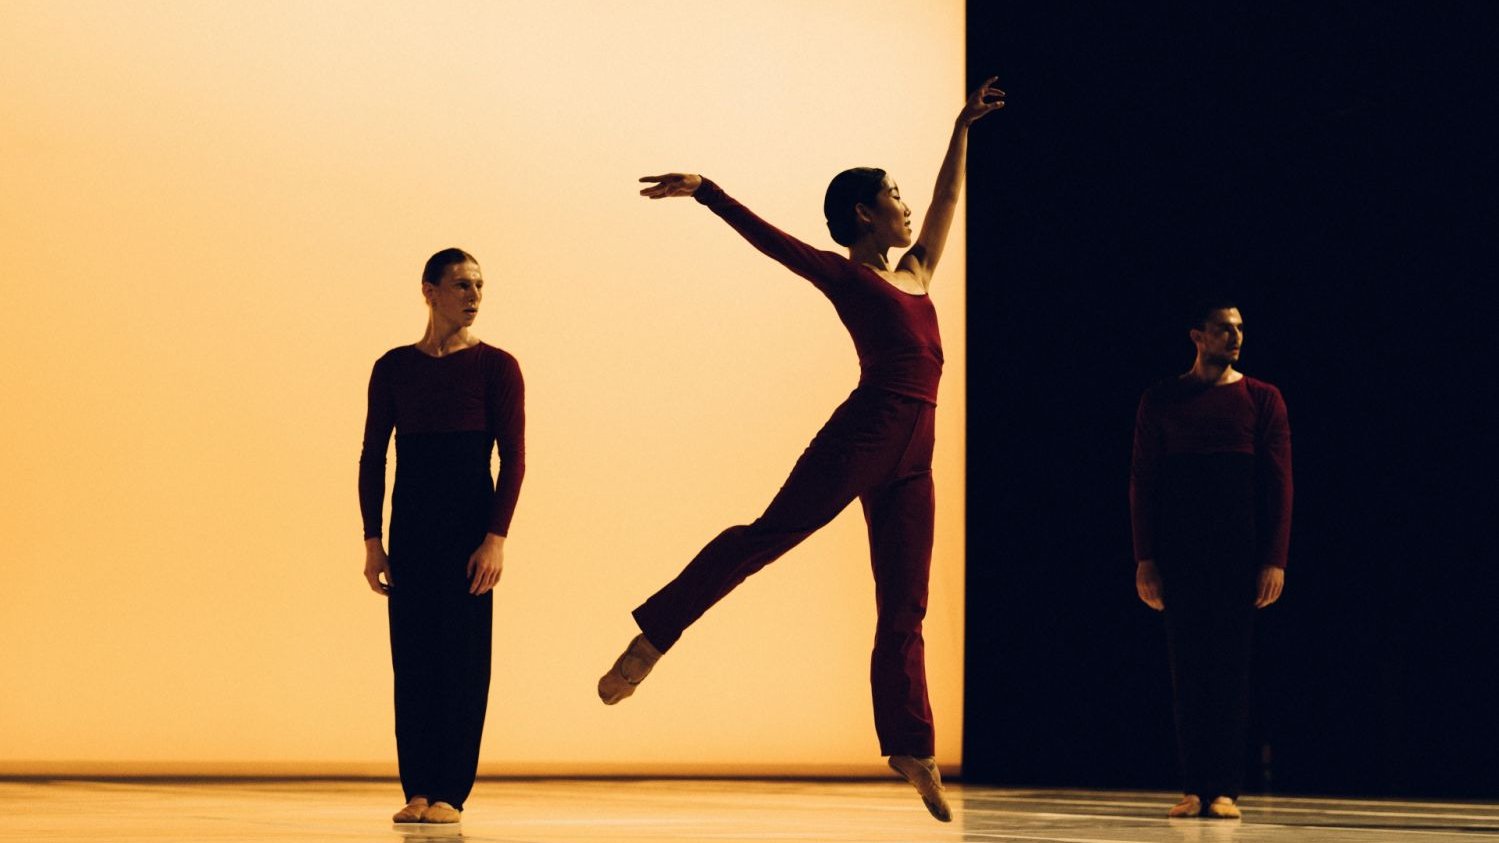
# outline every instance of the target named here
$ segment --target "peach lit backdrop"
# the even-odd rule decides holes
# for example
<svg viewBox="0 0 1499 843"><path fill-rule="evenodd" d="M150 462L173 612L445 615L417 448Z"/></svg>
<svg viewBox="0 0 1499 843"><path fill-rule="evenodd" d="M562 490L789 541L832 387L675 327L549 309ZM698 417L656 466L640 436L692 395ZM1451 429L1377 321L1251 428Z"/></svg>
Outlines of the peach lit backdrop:
<svg viewBox="0 0 1499 843"><path fill-rule="evenodd" d="M453 244L479 256L489 285L475 333L519 357L528 383L529 465L496 604L494 679L481 771L491 773L873 773L880 769L866 682L874 597L858 506L747 583L690 630L637 696L614 709L598 704L593 683L634 630L628 612L722 528L755 518L858 373L852 346L828 302L690 200L649 203L636 195L636 176L675 169L705 173L782 229L831 250L819 209L826 180L847 165L884 166L921 217L963 92L963 4L858 0L396 3L6 0L0 7L0 376L0 642L0 771L393 772L395 760L384 603L364 586L355 481L367 377L377 355L418 338L426 318L416 279L427 254ZM948 354L937 433L938 527L927 641L941 762L960 762L964 533L964 222L960 213L934 291Z"/></svg>

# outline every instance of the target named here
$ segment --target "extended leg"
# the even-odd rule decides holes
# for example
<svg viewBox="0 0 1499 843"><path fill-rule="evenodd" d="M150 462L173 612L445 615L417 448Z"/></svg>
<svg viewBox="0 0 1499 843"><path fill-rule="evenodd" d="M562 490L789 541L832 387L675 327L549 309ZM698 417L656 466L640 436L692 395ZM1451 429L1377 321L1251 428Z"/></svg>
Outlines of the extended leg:
<svg viewBox="0 0 1499 843"><path fill-rule="evenodd" d="M649 642L663 654L673 646L684 630L743 580L785 553L831 520L877 479L888 475L905 443L899 436L898 410L882 397L856 393L840 407L808 447L763 515L750 524L728 528L707 544L676 578L636 609L633 615Z"/></svg>

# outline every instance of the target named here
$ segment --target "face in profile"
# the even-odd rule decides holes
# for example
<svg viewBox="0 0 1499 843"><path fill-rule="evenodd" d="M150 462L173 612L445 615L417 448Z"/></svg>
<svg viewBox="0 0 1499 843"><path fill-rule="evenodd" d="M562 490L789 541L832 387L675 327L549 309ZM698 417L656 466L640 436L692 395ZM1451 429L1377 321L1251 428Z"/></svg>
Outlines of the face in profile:
<svg viewBox="0 0 1499 843"><path fill-rule="evenodd" d="M467 327L472 325L477 315L484 283L480 267L472 262L448 265L438 285L423 285L424 294L436 318Z"/></svg>
<svg viewBox="0 0 1499 843"><path fill-rule="evenodd" d="M1191 331L1191 337L1197 348L1198 356L1205 362L1227 367L1238 362L1243 339L1243 321L1237 308L1217 309L1209 313L1202 326Z"/></svg>
<svg viewBox="0 0 1499 843"><path fill-rule="evenodd" d="M910 223L911 211L901 198L899 188L887 174L882 180L880 189L872 205L861 203L859 207L863 209L869 231L874 234L877 244L882 248L901 248L911 245L913 232Z"/></svg>

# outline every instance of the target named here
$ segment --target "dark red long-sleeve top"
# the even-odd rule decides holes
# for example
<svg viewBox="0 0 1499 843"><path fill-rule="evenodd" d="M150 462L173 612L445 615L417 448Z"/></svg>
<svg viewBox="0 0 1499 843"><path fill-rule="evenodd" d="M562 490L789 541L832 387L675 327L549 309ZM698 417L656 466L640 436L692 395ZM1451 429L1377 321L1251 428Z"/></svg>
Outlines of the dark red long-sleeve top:
<svg viewBox="0 0 1499 843"><path fill-rule="evenodd" d="M524 414L524 383L517 360L507 352L481 342L440 358L428 356L412 345L391 349L375 363L369 383L368 410L359 467L359 494L365 538L379 538L382 534L386 455L392 430L398 435L461 432L485 432L499 444L500 468L487 531L506 537L525 473Z"/></svg>
<svg viewBox="0 0 1499 843"><path fill-rule="evenodd" d="M1137 411L1130 488L1134 551L1136 560L1154 559L1162 462L1169 457L1198 454L1237 453L1253 455L1256 462L1256 492L1260 497L1259 510L1270 523L1257 525L1257 532L1263 536L1261 565L1286 567L1290 534L1292 498L1291 443L1286 407L1278 388L1268 383L1246 376L1233 383L1209 387L1184 378L1171 378L1152 387L1143 394Z"/></svg>
<svg viewBox="0 0 1499 843"><path fill-rule="evenodd" d="M867 266L830 251L817 249L775 228L729 196L712 181L704 178L693 197L718 215L760 251L809 281L830 300L853 340L862 370L859 385L881 388L935 405L943 358L935 308L927 295L904 293Z"/></svg>

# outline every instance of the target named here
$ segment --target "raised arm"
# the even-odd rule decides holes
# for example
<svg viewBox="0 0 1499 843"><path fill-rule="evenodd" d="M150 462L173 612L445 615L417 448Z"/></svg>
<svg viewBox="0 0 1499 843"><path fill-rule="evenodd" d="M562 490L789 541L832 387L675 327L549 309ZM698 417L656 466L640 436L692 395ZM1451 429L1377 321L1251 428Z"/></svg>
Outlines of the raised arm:
<svg viewBox="0 0 1499 843"><path fill-rule="evenodd" d="M765 221L728 195L712 181L695 174L668 173L662 175L642 177L639 181L653 184L640 191L641 195L654 199L691 196L714 212L757 249L797 274L819 286L846 269L848 262L842 256L815 248L781 231Z"/></svg>
<svg viewBox="0 0 1499 843"><path fill-rule="evenodd" d="M986 115L1003 107L1005 92L993 86L998 77L991 77L969 97L957 118L947 151L937 177L932 204L925 217L916 242L897 264L897 271L911 273L924 288L929 288L934 272L943 252L959 198L966 168L967 139L969 126Z"/></svg>

